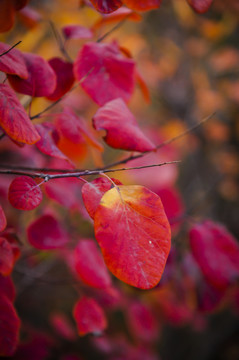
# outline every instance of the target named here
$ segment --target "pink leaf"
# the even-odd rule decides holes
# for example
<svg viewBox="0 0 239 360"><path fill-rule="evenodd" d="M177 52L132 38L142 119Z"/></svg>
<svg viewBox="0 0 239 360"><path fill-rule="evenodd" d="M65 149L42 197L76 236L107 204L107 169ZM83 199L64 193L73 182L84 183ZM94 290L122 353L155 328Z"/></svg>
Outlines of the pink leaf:
<svg viewBox="0 0 239 360"><path fill-rule="evenodd" d="M31 245L38 249L47 250L55 249L63 247L68 241L68 237L58 221L51 215L43 215L32 223L30 225L27 230L28 240Z"/></svg>
<svg viewBox="0 0 239 360"><path fill-rule="evenodd" d="M47 61L42 58L41 56L29 53L23 53L24 58L26 63L29 74L28 78L25 80L15 75L9 75L8 79L11 85L17 92L35 97L49 96L55 90L56 86L56 75L54 71Z"/></svg>
<svg viewBox="0 0 239 360"><path fill-rule="evenodd" d="M38 133L34 127L24 109L13 90L9 86L5 84L0 84L0 125L9 137L13 140L28 144L33 144L37 142L40 138Z"/></svg>
<svg viewBox="0 0 239 360"><path fill-rule="evenodd" d="M192 8L198 13L204 13L208 11L211 6L213 2L213 0L187 0L187 1Z"/></svg>
<svg viewBox="0 0 239 360"><path fill-rule="evenodd" d="M193 255L206 279L210 284L218 289L224 289L235 280L239 278L239 246L237 240L220 224L208 220L204 222L193 226L191 229L189 234L190 238L190 243Z"/></svg>
<svg viewBox="0 0 239 360"><path fill-rule="evenodd" d="M133 301L135 302L131 302L127 308L127 321L133 337L135 337L142 341L153 342L157 337L158 333L158 329L157 322L154 315L149 307L142 303L138 301Z"/></svg>
<svg viewBox="0 0 239 360"><path fill-rule="evenodd" d="M66 39L88 39L93 37L93 34L91 30L83 26L79 25L68 25L62 28L62 30L63 34Z"/></svg>
<svg viewBox="0 0 239 360"><path fill-rule="evenodd" d="M41 203L42 199L42 193L40 188L37 184L32 178L25 176L22 176L15 178L12 182L9 188L8 198L12 206L20 210L32 210L37 207Z"/></svg>
<svg viewBox="0 0 239 360"><path fill-rule="evenodd" d="M88 239L83 239L78 242L77 246L74 250L74 266L77 274L84 283L90 286L98 288L108 288L111 284L111 279L109 273L105 264L101 253L96 244L94 240Z"/></svg>
<svg viewBox="0 0 239 360"><path fill-rule="evenodd" d="M114 148L118 149L122 149L130 151L136 151L141 152L154 150L155 146L153 144L144 134L139 128L135 118L126 105L123 100L119 98L111 101L107 103L99 109L96 113L93 118L93 124L96 130L106 130L106 135L104 139L108 145Z"/></svg>
<svg viewBox="0 0 239 360"><path fill-rule="evenodd" d="M119 97L128 102L133 92L135 80L134 71L135 65L133 60L125 58L120 52L117 44L113 42L112 44L92 43L85 44L77 56L74 66L75 75L78 81L82 81L81 85L87 93L97 104L102 105L111 100Z"/></svg>
<svg viewBox="0 0 239 360"><path fill-rule="evenodd" d="M89 333L99 334L104 331L107 326L107 322L106 318L102 309L92 298L82 297L76 304L73 310L73 315L77 325L79 335L81 336L85 335Z"/></svg>
<svg viewBox="0 0 239 360"><path fill-rule="evenodd" d="M19 333L20 325L20 321L17 314L15 309L11 301L7 297L0 293L0 310L1 308L0 315L0 356L12 356L17 346Z"/></svg>
<svg viewBox="0 0 239 360"><path fill-rule="evenodd" d="M16 294L14 285L12 280L10 276L4 276L0 274L0 292L1 296L6 296L10 301L14 301L15 297Z"/></svg>
<svg viewBox="0 0 239 360"><path fill-rule="evenodd" d="M7 220L6 219L5 214L0 204L0 231L3 231L5 228L7 224Z"/></svg>
<svg viewBox="0 0 239 360"><path fill-rule="evenodd" d="M61 336L66 339L70 341L74 341L76 338L76 333L72 325L67 317L62 313L52 313L50 317L50 321L56 332Z"/></svg>
<svg viewBox="0 0 239 360"><path fill-rule="evenodd" d="M51 94L47 96L48 99L54 101L58 100L65 94L70 90L74 82L73 68L73 64L69 62L66 62L60 58L55 57L55 58L50 59L48 62L51 67L54 71L56 76L56 85L55 89Z"/></svg>
<svg viewBox="0 0 239 360"><path fill-rule="evenodd" d="M62 179L55 179L54 182L49 182L45 184L45 189L46 193L50 199L52 199L62 206L67 208L70 209L79 209L82 205L79 201L81 186L80 188L79 180L75 179L71 179L64 178Z"/></svg>
<svg viewBox="0 0 239 360"><path fill-rule="evenodd" d="M94 219L95 212L99 204L101 199L105 192L113 188L113 184L106 178L101 177L103 178L98 178L90 182L85 183L82 188L82 197L87 211L92 219ZM112 181L117 185L122 185L122 184L119 180L112 178Z"/></svg>
<svg viewBox="0 0 239 360"><path fill-rule="evenodd" d="M41 152L50 156L65 160L69 160L65 154L63 154L57 146L54 140L53 135L54 137L55 126L50 123L46 122L44 123L35 125L36 128L41 137L41 138L36 144L37 147Z"/></svg>
<svg viewBox="0 0 239 360"><path fill-rule="evenodd" d="M1 237L0 238L0 274L5 276L9 275L12 271L14 263L14 258L11 246L10 244L5 238Z"/></svg>
<svg viewBox="0 0 239 360"><path fill-rule="evenodd" d="M7 51L10 47L10 46L4 43L0 42L0 72L1 71L7 74L17 75L21 78L26 79L28 76L28 71L25 62L24 58L21 52L15 48L11 49L8 53L2 56L1 55L3 53Z"/></svg>
<svg viewBox="0 0 239 360"><path fill-rule="evenodd" d="M100 12L106 14L110 13L116 10L123 5L121 0L90 0L94 7Z"/></svg>

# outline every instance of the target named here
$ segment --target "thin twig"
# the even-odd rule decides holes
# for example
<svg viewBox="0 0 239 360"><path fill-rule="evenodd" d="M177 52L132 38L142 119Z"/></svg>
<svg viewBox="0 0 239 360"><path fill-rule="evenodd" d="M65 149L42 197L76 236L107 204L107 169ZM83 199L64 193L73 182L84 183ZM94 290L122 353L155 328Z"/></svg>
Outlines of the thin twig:
<svg viewBox="0 0 239 360"><path fill-rule="evenodd" d="M103 37L97 38L99 39L95 42L99 43L102 42L102 41L116 30L121 27L128 18L130 14L128 15L124 18L111 29L102 36Z"/></svg>
<svg viewBox="0 0 239 360"><path fill-rule="evenodd" d="M22 41L21 40L19 41L7 50L4 52L0 54L0 57L7 54L14 48L19 45Z"/></svg>
<svg viewBox="0 0 239 360"><path fill-rule="evenodd" d="M63 55L68 61L72 62L72 60L68 53L67 52L64 46L64 44L60 35L56 28L54 23L50 20L49 22L53 33L60 50Z"/></svg>
<svg viewBox="0 0 239 360"><path fill-rule="evenodd" d="M57 100L48 106L40 112L33 116L29 118L32 120L38 118L46 112L53 108L54 107L68 95L69 93L70 92L76 89L90 74L94 69L94 67L92 67L80 81L74 86L65 94Z"/></svg>
<svg viewBox="0 0 239 360"><path fill-rule="evenodd" d="M79 172L83 172L86 170L80 169L63 169L41 168L33 167L17 166L0 164L0 169L14 170L18 171L35 172L39 172L64 173L68 173L73 172L71 173ZM199 123L191 127L190 128L174 137L167 140L157 146L156 147L157 150L173 142L178 140L193 131L199 127L204 123L210 119L216 114L214 113L213 113L199 122ZM156 150L149 150L151 151L144 152L134 156L130 156L122 160L112 163L101 168L95 169L97 171L103 171L107 169L110 169L121 164L126 163L129 161L137 159L142 157L148 153L155 151ZM12 171L11 174L13 174Z"/></svg>
<svg viewBox="0 0 239 360"><path fill-rule="evenodd" d="M202 120L197 124L191 127L185 131L174 137L169 139L158 145L152 150L143 152L137 155L132 155L126 158L119 161L113 163L104 167L103 170L113 167L123 164L127 163L127 162L141 158L147 154L153 152L155 152L155 150L158 150L167 145L177 140L178 140L191 132L198 128L207 121L213 117L216 113L217 112L215 112L210 115Z"/></svg>
<svg viewBox="0 0 239 360"><path fill-rule="evenodd" d="M30 173L22 171L18 171L9 169L4 169L0 170L0 174L7 175L11 175L28 176L32 178L37 178L44 179L46 182L50 180L62 178L78 178L83 176L98 175L105 173L110 173L122 171L137 170L148 168L164 166L165 165L176 164L182 162L177 160L177 161L164 162L164 163L148 165L135 167L121 168L117 169L95 170L86 170L78 172L72 172L64 173L52 174L34 173Z"/></svg>

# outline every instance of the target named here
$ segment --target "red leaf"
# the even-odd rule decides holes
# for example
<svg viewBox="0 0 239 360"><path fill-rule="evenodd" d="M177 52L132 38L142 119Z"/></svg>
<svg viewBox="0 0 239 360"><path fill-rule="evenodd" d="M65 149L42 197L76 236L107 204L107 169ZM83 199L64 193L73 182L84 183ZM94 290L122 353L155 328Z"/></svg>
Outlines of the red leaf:
<svg viewBox="0 0 239 360"><path fill-rule="evenodd" d="M97 288L108 288L111 284L111 279L109 273L105 264L101 253L96 244L93 240L89 239L83 239L78 242L77 246L74 250L74 266L77 274L84 283L90 286Z"/></svg>
<svg viewBox="0 0 239 360"><path fill-rule="evenodd" d="M139 72L140 71L136 70L136 80L141 91L145 101L148 103L150 103L151 99L150 98L150 93L146 83L145 82L143 78Z"/></svg>
<svg viewBox="0 0 239 360"><path fill-rule="evenodd" d="M96 29L97 29L103 25L118 22L124 19L135 21L139 21L143 18L139 14L125 7L122 7L110 14L106 15L102 17L98 20L96 22L93 26L94 31Z"/></svg>
<svg viewBox="0 0 239 360"><path fill-rule="evenodd" d="M55 330L59 335L68 340L73 341L76 339L76 334L73 327L70 322L68 318L62 313L55 313L50 315L50 321Z"/></svg>
<svg viewBox="0 0 239 360"><path fill-rule="evenodd" d="M239 278L239 246L236 239L221 225L208 220L200 224L194 225L191 229L189 234L190 238L190 243L193 255L201 269L207 281L218 289L224 289L235 280Z"/></svg>
<svg viewBox="0 0 239 360"><path fill-rule="evenodd" d="M12 26L14 25L15 15L16 10L19 10L25 6L29 0L1 0L0 3L0 32L5 32L11 29Z"/></svg>
<svg viewBox="0 0 239 360"><path fill-rule="evenodd" d="M131 302L127 308L127 321L131 330L133 336L137 338L142 341L153 342L157 338L158 332L158 328L156 320L154 315L149 307L144 304L137 301L133 301L135 302Z"/></svg>
<svg viewBox="0 0 239 360"><path fill-rule="evenodd" d="M9 188L8 197L9 201L14 208L21 210L32 210L37 207L41 203L42 199L42 193L40 188L37 184L32 178L25 176L21 176L14 179L11 184Z"/></svg>
<svg viewBox="0 0 239 360"><path fill-rule="evenodd" d="M69 161L69 160L65 154L63 154L57 146L54 140L53 135L55 130L55 126L50 123L46 122L44 123L35 125L36 128L41 137L41 138L36 144L37 147L41 152L50 156Z"/></svg>
<svg viewBox="0 0 239 360"><path fill-rule="evenodd" d="M12 1L15 8L15 10L19 11L20 10L24 7L26 6L29 1L30 0L9 0Z"/></svg>
<svg viewBox="0 0 239 360"><path fill-rule="evenodd" d="M0 3L0 33L3 32L10 30L14 23L15 17L15 10L11 0L1 0Z"/></svg>
<svg viewBox="0 0 239 360"><path fill-rule="evenodd" d="M48 96L55 90L56 86L56 75L54 71L47 61L42 58L41 56L29 53L22 53L24 57L28 71L29 75L26 80L22 79L17 76L13 75L8 75L8 79L11 85L17 92L35 97Z"/></svg>
<svg viewBox="0 0 239 360"><path fill-rule="evenodd" d="M68 140L75 144L79 144L85 142L94 147L100 151L102 151L102 146L95 138L88 127L86 121L81 117L75 114L70 108L66 107L60 115L56 120L56 126L62 136Z"/></svg>
<svg viewBox="0 0 239 360"><path fill-rule="evenodd" d="M93 118L93 124L96 130L106 130L106 135L104 139L108 145L114 148L118 149L122 149L130 151L137 151L139 152L150 151L156 148L153 144L144 134L139 128L135 118L126 105L122 99L116 99L109 102L100 108L96 113Z"/></svg>
<svg viewBox="0 0 239 360"><path fill-rule="evenodd" d="M29 6L27 6L21 10L18 15L18 17L23 24L29 29L31 29L37 26L42 19L42 17L39 12L36 11L36 10Z"/></svg>
<svg viewBox="0 0 239 360"><path fill-rule="evenodd" d="M10 276L2 276L0 273L0 296L6 296L10 301L14 301L15 297L15 288L12 280Z"/></svg>
<svg viewBox="0 0 239 360"><path fill-rule="evenodd" d="M68 241L68 237L58 221L51 215L43 215L32 223L27 230L28 240L31 245L38 249L47 250L55 249L63 247Z"/></svg>
<svg viewBox="0 0 239 360"><path fill-rule="evenodd" d="M161 187L157 189L153 189L155 190L153 191L159 195L164 206L165 212L166 214L172 229L177 230L182 222L183 221L184 207L180 194L176 188L167 186L169 187Z"/></svg>
<svg viewBox="0 0 239 360"><path fill-rule="evenodd" d="M137 11L149 11L147 10L155 9L159 7L161 3L161 0L122 0L125 5L130 8Z"/></svg>
<svg viewBox="0 0 239 360"><path fill-rule="evenodd" d="M2 233L2 236L10 243L12 251L14 258L14 262L16 262L19 258L21 254L20 248L19 245L19 241L13 229L9 228Z"/></svg>
<svg viewBox="0 0 239 360"><path fill-rule="evenodd" d="M14 354L14 360L44 360L49 359L50 354L51 350L50 348L52 345L52 339L46 335L39 333L35 333L35 331L30 331L30 339L27 339L27 341L21 342L18 347L15 353Z"/></svg>
<svg viewBox="0 0 239 360"><path fill-rule="evenodd" d="M119 186L108 191L104 194L96 211L94 220L95 224L95 236L101 248L106 264L111 272L119 279L133 286L144 289L148 289L157 285L161 278L166 262L169 253L171 240L170 227L160 199L157 195L146 188L142 186Z"/></svg>
<svg viewBox="0 0 239 360"><path fill-rule="evenodd" d="M25 80L28 76L28 71L25 62L24 58L21 52L15 48L11 49L8 53L1 56L1 54L7 51L10 47L11 46L1 42L0 43L0 71L10 74L17 75Z"/></svg>
<svg viewBox="0 0 239 360"><path fill-rule="evenodd" d="M123 5L121 0L90 0L94 7L100 12L106 14L110 13L116 10Z"/></svg>
<svg viewBox="0 0 239 360"><path fill-rule="evenodd" d="M67 208L70 209L75 209L79 210L82 205L79 201L80 193L80 187L79 180L75 179L65 178L61 178L63 179L55 179L54 182L49 182L45 184L45 189L46 193L50 199L52 199L62 206Z"/></svg>
<svg viewBox="0 0 239 360"><path fill-rule="evenodd" d="M14 92L9 86L4 84L0 84L0 125L9 137L14 140L24 143L29 144L33 144L37 142L40 138L40 137L25 111Z"/></svg>
<svg viewBox="0 0 239 360"><path fill-rule="evenodd" d="M0 274L5 276L9 275L12 271L14 263L14 258L11 246L10 244L5 238L1 237L0 238Z"/></svg>
<svg viewBox="0 0 239 360"><path fill-rule="evenodd" d="M208 11L211 6L213 2L213 0L187 0L187 1L192 8L198 13L204 13Z"/></svg>
<svg viewBox="0 0 239 360"><path fill-rule="evenodd" d="M0 231L3 231L5 228L7 224L7 220L6 219L5 214L0 204Z"/></svg>
<svg viewBox="0 0 239 360"><path fill-rule="evenodd" d="M93 37L93 32L89 29L83 26L77 25L69 25L62 28L62 30L63 34L66 39L88 39Z"/></svg>
<svg viewBox="0 0 239 360"><path fill-rule="evenodd" d="M82 336L89 333L100 334L107 326L107 322L106 318L102 309L92 298L82 297L76 304L73 310L73 315L77 325L79 335Z"/></svg>
<svg viewBox="0 0 239 360"><path fill-rule="evenodd" d="M5 296L1 294L0 297L0 310L1 308L0 315L0 356L12 356L17 346L19 333L20 325L20 321L13 305L9 299Z"/></svg>
<svg viewBox="0 0 239 360"><path fill-rule="evenodd" d="M135 64L133 60L131 59L124 58L119 49L117 44L114 42L110 44L96 43L91 43L85 44L77 56L74 66L75 75L78 81L81 81L81 85L87 93L97 104L102 105L111 100L120 97L128 102L133 92L135 80L134 73ZM85 76L86 78L82 82L82 80Z"/></svg>
<svg viewBox="0 0 239 360"><path fill-rule="evenodd" d="M60 58L55 57L55 58L50 59L48 62L51 67L54 71L56 76L56 87L54 91L49 95L46 97L50 100L54 101L58 100L65 94L70 90L74 82L73 68L73 64L69 62L66 62Z"/></svg>
<svg viewBox="0 0 239 360"><path fill-rule="evenodd" d="M106 178L101 177L103 178L98 178L90 182L85 183L82 188L82 197L87 211L92 219L94 219L95 212L97 208L100 203L100 201L105 192L113 188L113 184ZM117 185L122 185L122 184L119 180L112 178L112 181Z"/></svg>

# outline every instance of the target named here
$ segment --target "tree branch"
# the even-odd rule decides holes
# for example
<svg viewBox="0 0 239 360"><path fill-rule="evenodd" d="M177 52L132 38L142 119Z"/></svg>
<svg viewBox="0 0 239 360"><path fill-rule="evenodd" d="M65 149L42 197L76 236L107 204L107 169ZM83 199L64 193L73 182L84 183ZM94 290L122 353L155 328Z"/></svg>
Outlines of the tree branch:
<svg viewBox="0 0 239 360"><path fill-rule="evenodd" d="M7 54L14 48L19 45L22 41L21 40L19 41L11 47L6 51L0 54L0 57Z"/></svg>
<svg viewBox="0 0 239 360"><path fill-rule="evenodd" d="M36 173L32 173L21 171L9 169L4 169L0 170L0 174L7 175L11 175L28 176L32 178L35 178L44 179L45 181L46 182L50 180L62 178L78 178L83 176L98 175L105 173L112 173L122 171L134 170L138 170L147 168L158 167L166 165L175 164L182 162L178 160L175 161L165 162L164 163L148 165L135 167L123 168L116 169L94 170L87 170L76 172L60 173L54 174Z"/></svg>

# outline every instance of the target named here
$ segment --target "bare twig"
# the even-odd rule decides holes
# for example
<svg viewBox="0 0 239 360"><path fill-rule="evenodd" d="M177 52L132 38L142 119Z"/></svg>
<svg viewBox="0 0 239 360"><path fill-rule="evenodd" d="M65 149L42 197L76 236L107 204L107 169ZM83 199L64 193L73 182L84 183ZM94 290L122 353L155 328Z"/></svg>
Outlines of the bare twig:
<svg viewBox="0 0 239 360"><path fill-rule="evenodd" d="M49 22L53 33L57 43L58 43L59 48L61 52L65 57L68 61L72 62L72 60L68 53L67 52L64 46L64 44L60 35L56 28L54 23L50 20Z"/></svg>
<svg viewBox="0 0 239 360"><path fill-rule="evenodd" d="M102 41L116 30L122 26L129 17L129 15L128 15L124 18L111 29L102 36L99 38L98 39L96 42L98 43L102 42Z"/></svg>
<svg viewBox="0 0 239 360"><path fill-rule="evenodd" d="M4 52L0 54L0 57L7 54L14 48L19 45L22 41L21 40L19 41L7 50Z"/></svg>
<svg viewBox="0 0 239 360"><path fill-rule="evenodd" d="M147 154L156 151L154 150L158 150L167 145L171 144L171 143L180 139L191 132L198 128L214 116L216 112L215 112L210 115L202 120L197 124L191 127L185 131L174 137L169 139L158 145L152 150L143 152L137 155L132 155L126 158L119 161L113 163L104 167L103 170L117 166L123 164L127 163L127 162L141 158Z"/></svg>
<svg viewBox="0 0 239 360"><path fill-rule="evenodd" d="M33 178L37 178L44 179L46 182L50 180L62 178L78 178L84 176L99 175L105 173L112 173L121 171L138 170L147 168L158 167L166 165L181 163L178 160L176 161L164 162L164 163L148 165L135 167L123 168L116 169L94 170L86 170L78 172L59 173L55 174L36 173L32 173L21 171L14 170L10 169L4 169L0 170L0 174L9 175L29 176L29 177Z"/></svg>
<svg viewBox="0 0 239 360"><path fill-rule="evenodd" d="M94 69L94 67L92 67L82 79L74 86L65 94L60 98L48 106L40 112L35 115L29 118L32 120L33 120L40 117L46 112L53 108L54 107L68 95L69 93L70 92L76 89L90 74Z"/></svg>

